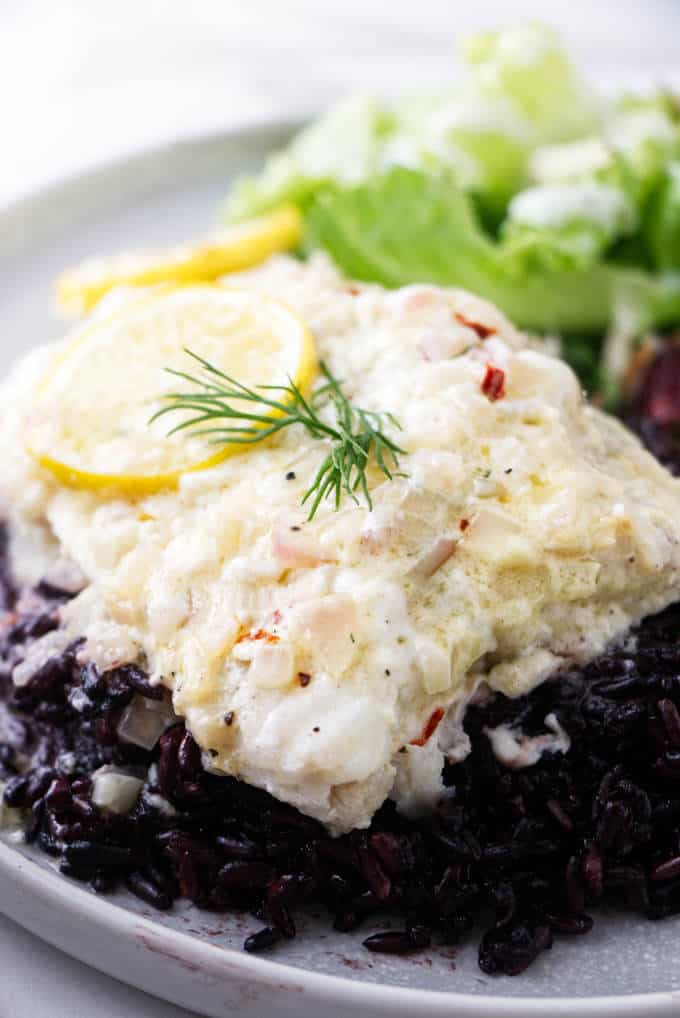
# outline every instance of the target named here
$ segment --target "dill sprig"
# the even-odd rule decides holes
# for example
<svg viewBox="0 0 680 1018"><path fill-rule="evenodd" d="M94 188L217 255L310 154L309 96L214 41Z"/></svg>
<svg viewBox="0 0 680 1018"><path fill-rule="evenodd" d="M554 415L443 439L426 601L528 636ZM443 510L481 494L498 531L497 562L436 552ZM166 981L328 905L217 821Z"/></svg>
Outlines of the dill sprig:
<svg viewBox="0 0 680 1018"><path fill-rule="evenodd" d="M325 381L307 399L290 378L287 385L250 388L222 372L209 362L187 348L185 352L202 368L199 376L168 368L168 373L189 383L194 387L191 391L173 392L164 395L167 404L152 417L151 422L169 413L180 411L191 415L171 429L169 435L190 428L193 434L207 436L212 443L248 445L258 443L290 426L301 425L314 438L328 443L330 447L301 503L309 506L309 520L314 517L322 501L328 497L338 510L344 494L360 505L357 493L362 494L368 507L373 508L367 481L367 471L371 458L385 477L404 476L398 472L400 455L405 452L382 430L386 421L399 431L400 425L392 413L366 410L353 405L343 392L339 381L322 361L319 366ZM334 421L329 423L319 415L329 405L334 413ZM255 404L270 411L249 410L245 404Z"/></svg>

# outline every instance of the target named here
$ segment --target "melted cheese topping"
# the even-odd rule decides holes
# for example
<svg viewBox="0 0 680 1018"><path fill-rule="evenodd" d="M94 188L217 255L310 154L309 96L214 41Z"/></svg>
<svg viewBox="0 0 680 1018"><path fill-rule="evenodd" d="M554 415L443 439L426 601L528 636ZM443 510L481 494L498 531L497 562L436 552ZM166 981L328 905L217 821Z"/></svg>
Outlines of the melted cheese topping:
<svg viewBox="0 0 680 1018"><path fill-rule="evenodd" d="M322 256L304 264L281 256L237 278L237 284L284 298L311 326L320 352L355 403L398 414L404 478L371 477L373 511L345 500L339 513L325 504L310 524L299 503L327 449L297 428L201 474L187 475L176 490L129 501L61 488L23 453L21 437L35 384L53 350L38 351L19 366L4 386L0 439L3 461L0 492L12 529L15 567L25 581L35 580L59 555L73 561L91 582L63 611L70 632L87 636L84 654L104 667L138 658L173 691L174 705L205 752L206 765L269 790L338 832L365 825L391 791L408 813L421 811L436 796L447 734L458 731L461 708L481 682L510 695L522 694L565 663L588 661L643 616L678 598L680 574L680 486L619 423L586 404L574 375L564 363L536 349L495 309L468 294L418 285L390 293L376 286L349 286Z"/></svg>

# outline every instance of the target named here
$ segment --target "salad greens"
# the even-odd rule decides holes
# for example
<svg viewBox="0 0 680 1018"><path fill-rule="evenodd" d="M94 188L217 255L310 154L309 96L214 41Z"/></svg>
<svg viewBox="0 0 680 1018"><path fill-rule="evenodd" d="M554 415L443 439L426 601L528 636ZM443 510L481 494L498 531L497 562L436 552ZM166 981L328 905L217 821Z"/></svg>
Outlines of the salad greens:
<svg viewBox="0 0 680 1018"><path fill-rule="evenodd" d="M392 106L361 97L344 103L299 133L286 149L271 156L260 175L239 181L226 202L226 218L239 220L292 200L305 215L305 250L323 247L347 274L393 287L418 281L465 287L495 302L522 328L560 333L564 352L587 384L612 389L616 364L626 363L625 350L643 330L680 323L680 106L666 93L604 102L579 78L552 31L538 24L477 36L465 45L466 77L460 87L439 95L407 98ZM606 332L615 334L618 356L604 355L598 375L599 350Z"/></svg>
<svg viewBox="0 0 680 1018"><path fill-rule="evenodd" d="M348 275L397 287L416 281L459 286L483 295L505 310L512 319L533 330L596 333L606 328L620 294L634 294L642 326L680 321L680 276L661 277L637 268L590 259L583 267L568 260L566 269L557 259L527 261L526 251L511 237L508 243L492 239L479 227L470 198L443 174L433 175L397 166L374 180L354 186L326 188L318 193L307 209L307 239L310 246L325 248ZM553 243L549 234L545 244Z"/></svg>
<svg viewBox="0 0 680 1018"><path fill-rule="evenodd" d="M510 202L500 232L508 258L523 272L544 269L584 269L598 262L616 239L633 233L637 225L635 209L624 193L618 188L596 182L563 184L543 184L523 189Z"/></svg>

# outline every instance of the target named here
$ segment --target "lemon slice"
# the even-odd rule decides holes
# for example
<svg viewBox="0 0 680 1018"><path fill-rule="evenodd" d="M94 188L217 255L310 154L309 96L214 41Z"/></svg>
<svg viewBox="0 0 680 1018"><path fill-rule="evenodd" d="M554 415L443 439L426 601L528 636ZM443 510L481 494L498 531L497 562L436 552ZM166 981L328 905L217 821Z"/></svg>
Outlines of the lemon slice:
<svg viewBox="0 0 680 1018"><path fill-rule="evenodd" d="M213 281L221 275L251 267L277 252L287 250L297 245L301 237L302 225L301 215L295 206L285 206L268 215L226 228L199 243L161 251L122 255L88 260L65 272L56 282L57 305L68 314L82 314L88 311L108 292L118 286L151 286L162 282L189 283Z"/></svg>
<svg viewBox="0 0 680 1018"><path fill-rule="evenodd" d="M251 446L228 445L216 446L190 428L168 436L167 431L182 420L181 412L149 423L151 416L164 406L163 394L196 390L196 386L167 374L166 368L197 374L197 364L185 353L188 348L231 377L252 388L264 385L286 385L291 378L303 391L309 388L316 369L314 342L308 327L283 303L253 291L241 291L217 285L202 285L161 292L81 329L62 353L58 354L37 390L37 399L27 434L28 452L63 484L80 488L136 495L175 485L181 473L205 469ZM264 412L260 404L248 403L248 412Z"/></svg>

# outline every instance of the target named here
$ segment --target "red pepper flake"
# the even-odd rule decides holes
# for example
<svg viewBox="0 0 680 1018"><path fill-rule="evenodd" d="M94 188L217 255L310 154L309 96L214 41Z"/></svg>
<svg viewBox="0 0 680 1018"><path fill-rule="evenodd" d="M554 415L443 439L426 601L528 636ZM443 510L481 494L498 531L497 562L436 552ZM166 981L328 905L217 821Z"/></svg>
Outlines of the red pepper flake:
<svg viewBox="0 0 680 1018"><path fill-rule="evenodd" d="M357 296L362 292L358 287L351 285L346 287L346 292L353 296Z"/></svg>
<svg viewBox="0 0 680 1018"><path fill-rule="evenodd" d="M493 335L498 331L495 327L485 325L485 324L469 319L460 312L454 312L454 318L461 324L468 328L472 329L482 341Z"/></svg>
<svg viewBox="0 0 680 1018"><path fill-rule="evenodd" d="M505 372L501 369L495 367L491 364L487 364L486 373L481 385L481 390L492 403L504 397L505 393Z"/></svg>
<svg viewBox="0 0 680 1018"><path fill-rule="evenodd" d="M250 639L255 640L263 640L269 643L275 643L280 641L280 637L276 634L263 629L258 629L250 634Z"/></svg>
<svg viewBox="0 0 680 1018"><path fill-rule="evenodd" d="M469 526L469 520L465 518L462 518L459 525L460 527L461 532L464 532Z"/></svg>
<svg viewBox="0 0 680 1018"><path fill-rule="evenodd" d="M421 747L425 745L437 728L444 716L445 712L443 708L440 707L435 709L425 724L420 736L410 741L408 745L412 745Z"/></svg>
<svg viewBox="0 0 680 1018"><path fill-rule="evenodd" d="M243 633L237 638L236 642L237 644L246 640L263 640L269 643L276 643L280 641L280 637L276 634L260 628L254 631Z"/></svg>
<svg viewBox="0 0 680 1018"><path fill-rule="evenodd" d="M300 684L303 688L309 685L311 678L311 674L303 672L298 672L298 679Z"/></svg>

